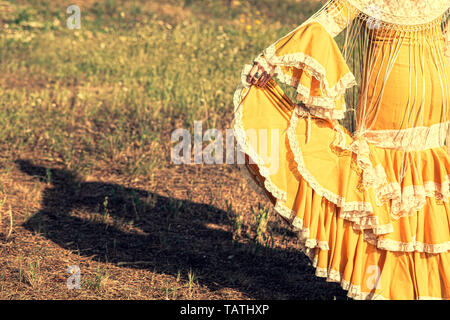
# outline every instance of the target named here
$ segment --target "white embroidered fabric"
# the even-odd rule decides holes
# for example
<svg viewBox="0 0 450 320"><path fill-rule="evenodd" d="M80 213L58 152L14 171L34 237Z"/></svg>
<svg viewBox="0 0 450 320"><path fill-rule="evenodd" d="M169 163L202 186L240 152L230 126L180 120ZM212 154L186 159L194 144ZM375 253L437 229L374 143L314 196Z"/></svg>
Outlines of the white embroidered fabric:
<svg viewBox="0 0 450 320"><path fill-rule="evenodd" d="M386 22L395 24L414 25L425 24L432 21L442 15L450 6L450 2L447 0L347 0L356 8L367 15Z"/></svg>

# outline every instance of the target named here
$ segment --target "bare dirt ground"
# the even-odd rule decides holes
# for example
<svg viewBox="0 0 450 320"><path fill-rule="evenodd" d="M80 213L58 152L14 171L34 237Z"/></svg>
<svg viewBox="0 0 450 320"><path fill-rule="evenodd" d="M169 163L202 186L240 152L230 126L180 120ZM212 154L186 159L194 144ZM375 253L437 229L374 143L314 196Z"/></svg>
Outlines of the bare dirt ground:
<svg viewBox="0 0 450 320"><path fill-rule="evenodd" d="M148 175L128 175L117 169L121 166L104 160L98 162L88 174L80 174L67 163L49 151L47 132L43 132L36 145L19 145L16 149L6 142L0 142L0 299L291 299L346 299L346 293L337 285L315 277L313 268L306 257L300 252L297 235L275 214L266 199L252 190L246 183L234 165L190 165L180 166L166 165ZM39 78L33 71L24 76L10 71L0 75L0 87L6 92L20 92L25 88L29 90L23 94L31 95L48 86L44 71ZM159 2L150 3L150 11L181 19L191 14L188 10ZM74 266L80 269L80 289L68 289L67 280L73 276L67 269ZM97 147L95 139L110 131L92 125L91 129L83 127L79 134L88 136L94 131L92 146ZM88 7L99 1L73 1L73 3ZM170 151L168 144L154 153L168 155ZM21 20L34 13L30 8L24 8ZM68 93L73 88L62 79L61 84ZM21 115L20 108L14 108L10 109ZM75 105L82 114L84 106ZM18 33L23 31L20 26L15 26ZM171 135L163 135L166 142ZM22 6L27 1L17 1ZM78 135L72 145L77 145Z"/></svg>
<svg viewBox="0 0 450 320"><path fill-rule="evenodd" d="M4 209L0 237L0 294L3 299L326 299L345 298L345 293L338 286L316 278L307 258L298 250L296 235L285 228L285 223L273 216L269 219L268 231L273 238L273 245L262 245L252 239L254 234L252 217L249 207L268 203L248 187L235 168L228 166L192 167L179 167L160 172L147 181L126 181L108 171L98 172L83 180L56 164L26 158L17 160L6 179L2 179L2 188L7 191L4 206L10 208L11 218ZM66 284L68 276L67 267L78 264L81 271L82 290L68 290ZM236 226L236 212L245 212L240 230Z"/></svg>

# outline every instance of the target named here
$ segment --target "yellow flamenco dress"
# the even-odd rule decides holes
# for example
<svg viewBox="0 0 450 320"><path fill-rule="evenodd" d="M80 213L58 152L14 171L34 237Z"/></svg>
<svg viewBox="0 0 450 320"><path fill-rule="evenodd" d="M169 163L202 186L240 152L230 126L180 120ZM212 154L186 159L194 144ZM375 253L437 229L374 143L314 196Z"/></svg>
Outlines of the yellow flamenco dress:
<svg viewBox="0 0 450 320"><path fill-rule="evenodd" d="M447 136L449 131L450 71L448 20L450 0L331 0L307 21L263 51L256 59L267 70L273 70L275 75L265 88L254 87L245 81L251 65L244 66L241 82L234 96L235 112L233 130L245 160L242 170L253 184L271 200L276 211L298 231L305 254L312 260L317 276L339 283L353 299L450 299L450 159L447 148ZM295 90L295 98L290 98L282 86Z"/></svg>

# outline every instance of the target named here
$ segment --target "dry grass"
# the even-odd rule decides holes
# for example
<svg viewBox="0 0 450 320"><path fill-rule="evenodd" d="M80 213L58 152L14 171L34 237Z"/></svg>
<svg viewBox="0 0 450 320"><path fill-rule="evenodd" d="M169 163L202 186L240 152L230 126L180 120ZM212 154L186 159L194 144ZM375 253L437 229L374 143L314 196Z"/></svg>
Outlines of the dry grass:
<svg viewBox="0 0 450 320"><path fill-rule="evenodd" d="M193 120L204 120L204 127L228 128L232 117L231 99L241 66L272 40L287 31L315 8L313 4L299 6L297 1L212 1L71 1L82 6L84 20L82 30L72 31L65 28L65 5L60 1L33 1L0 2L0 219L0 299L345 299L345 293L336 285L315 277L313 269L304 255L299 252L298 239L273 212L267 202L249 188L233 165L172 166L168 160L171 130L182 126L192 130ZM81 289L68 290L66 283L68 266L80 266Z"/></svg>
<svg viewBox="0 0 450 320"><path fill-rule="evenodd" d="M265 201L252 191L233 168L220 166L167 168L157 172L149 181L124 181L121 177L107 171L94 172L87 181L58 166L44 162L19 160L9 174L9 180L2 180L5 190L9 190L6 207L11 205L15 220L11 237L6 237L9 227L7 215L3 214L0 243L1 297L5 299L322 299L345 298L344 292L335 285L316 278L308 261L299 251L296 235L287 229L284 223L264 207ZM82 290L67 290L67 266L80 266ZM263 212L271 213L266 225ZM24 197L23 190L29 190L32 196ZM37 192L41 200L37 202L32 200ZM266 237L273 241L266 241L261 236L262 228ZM217 183L211 185L212 177Z"/></svg>

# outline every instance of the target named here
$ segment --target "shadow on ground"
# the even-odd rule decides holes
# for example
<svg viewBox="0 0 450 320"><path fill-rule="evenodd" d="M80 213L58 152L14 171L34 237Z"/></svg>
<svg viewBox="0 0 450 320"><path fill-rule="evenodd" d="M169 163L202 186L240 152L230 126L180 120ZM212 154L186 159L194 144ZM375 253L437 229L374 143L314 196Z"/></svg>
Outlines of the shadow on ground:
<svg viewBox="0 0 450 320"><path fill-rule="evenodd" d="M194 272L200 285L206 286L209 290L214 291L224 288L233 288L255 299L346 299L346 293L336 284L327 282L314 276L314 270L308 263L308 259L300 252L275 248L264 248L255 253L255 246L251 244L239 244L232 239L232 233L221 227L232 224L232 218L224 211L209 205L169 198L138 189L126 188L120 185L98 182L80 182L77 176L70 171L36 166L26 160L16 160L21 171L49 183L42 196L42 209L24 223L24 227L33 232L37 231L63 248L71 250L79 250L81 256L96 256L95 260L106 261L110 263L145 261L145 264L128 264L127 267L140 268L163 274L177 275L179 273L185 277L190 270Z"/></svg>

